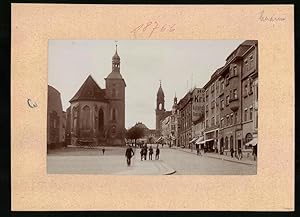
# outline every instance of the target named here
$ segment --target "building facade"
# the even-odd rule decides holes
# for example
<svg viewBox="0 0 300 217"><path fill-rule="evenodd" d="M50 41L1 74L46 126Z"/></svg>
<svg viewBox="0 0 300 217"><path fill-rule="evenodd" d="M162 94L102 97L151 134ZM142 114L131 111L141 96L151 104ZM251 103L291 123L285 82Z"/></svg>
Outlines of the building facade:
<svg viewBox="0 0 300 217"><path fill-rule="evenodd" d="M125 145L125 90L126 84L120 72L120 58L117 52L117 46L115 53L112 59L112 72L105 79L105 89L102 89L90 75L70 101L71 105L68 111L67 118L69 122L71 143L73 145L83 145L88 144L99 145L103 144L110 145Z"/></svg>
<svg viewBox="0 0 300 217"><path fill-rule="evenodd" d="M219 79L221 83L221 87L219 96L219 100L221 105L220 110L220 131L219 135L220 141L220 147L221 153L227 154L232 148L235 152L240 148L244 152L251 151L251 147L244 146L249 141L253 139L254 125L253 121L254 117L254 105L253 88L254 83L251 77L257 73L257 66L256 68L257 60L257 41L245 41L235 50L230 54L226 60L226 64L219 73ZM251 60L251 68L249 66Z"/></svg>
<svg viewBox="0 0 300 217"><path fill-rule="evenodd" d="M50 149L58 147L64 145L65 139L65 128L66 124L65 113L62 108L62 105L60 92L53 87L49 85L48 86L48 92L47 119L47 148Z"/></svg>
<svg viewBox="0 0 300 217"><path fill-rule="evenodd" d="M180 125L178 129L179 142L181 146L188 147L192 144L188 143L192 140L192 94L190 90L189 92L187 92L185 96L179 101L178 105L179 113L180 113L179 122Z"/></svg>

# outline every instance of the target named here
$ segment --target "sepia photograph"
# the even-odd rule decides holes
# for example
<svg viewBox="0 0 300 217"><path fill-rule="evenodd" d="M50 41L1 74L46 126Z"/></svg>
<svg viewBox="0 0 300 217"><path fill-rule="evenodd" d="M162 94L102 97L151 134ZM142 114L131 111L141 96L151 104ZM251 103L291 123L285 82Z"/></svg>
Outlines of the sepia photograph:
<svg viewBox="0 0 300 217"><path fill-rule="evenodd" d="M47 118L47 172L51 174L88 174L129 175L255 175L257 167L258 127L258 40L75 40L48 40L48 95Z"/></svg>

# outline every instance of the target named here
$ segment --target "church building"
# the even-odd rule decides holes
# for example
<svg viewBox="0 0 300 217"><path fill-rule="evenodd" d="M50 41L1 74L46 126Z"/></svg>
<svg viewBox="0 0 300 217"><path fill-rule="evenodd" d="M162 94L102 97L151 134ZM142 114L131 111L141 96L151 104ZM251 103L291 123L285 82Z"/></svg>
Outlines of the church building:
<svg viewBox="0 0 300 217"><path fill-rule="evenodd" d="M117 44L114 56L112 58L112 71L105 79L105 89L102 89L93 78L90 74L75 95L70 100L71 105L67 110L67 121L70 128L69 136L71 145L125 145L125 90L126 84L120 72L120 58L117 51Z"/></svg>
<svg viewBox="0 0 300 217"><path fill-rule="evenodd" d="M157 93L156 108L155 113L156 111L156 130L161 136L161 121L165 119L168 116L172 114L172 111L166 111L165 106L165 98L163 90L160 81L160 85Z"/></svg>

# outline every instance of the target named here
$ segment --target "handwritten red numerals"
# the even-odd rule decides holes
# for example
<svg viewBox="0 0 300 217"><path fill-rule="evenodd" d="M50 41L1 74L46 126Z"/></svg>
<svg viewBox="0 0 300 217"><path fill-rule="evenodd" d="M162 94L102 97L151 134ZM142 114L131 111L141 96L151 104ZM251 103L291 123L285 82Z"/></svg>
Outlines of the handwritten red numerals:
<svg viewBox="0 0 300 217"><path fill-rule="evenodd" d="M167 24L161 25L157 22L156 21L154 22L150 22L142 24L134 28L134 29L130 32L134 34L134 38L135 37L139 34L148 34L149 39L154 33L163 32L173 32L176 30L175 27L176 24Z"/></svg>

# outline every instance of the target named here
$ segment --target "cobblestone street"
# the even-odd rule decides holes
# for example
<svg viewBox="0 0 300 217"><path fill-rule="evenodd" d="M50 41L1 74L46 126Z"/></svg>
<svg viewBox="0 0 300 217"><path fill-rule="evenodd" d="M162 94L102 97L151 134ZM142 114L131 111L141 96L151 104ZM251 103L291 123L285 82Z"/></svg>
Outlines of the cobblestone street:
<svg viewBox="0 0 300 217"><path fill-rule="evenodd" d="M249 165L242 163L213 158L207 155L197 156L196 154L178 149L165 148L161 148L160 160L154 160L140 161L140 149L135 149L135 155L132 159L132 163L130 167L126 166L125 148L107 147L103 156L101 149L73 148L67 148L49 152L47 159L47 172L53 174L96 174L119 175L192 175L252 175L256 174L256 165Z"/></svg>

